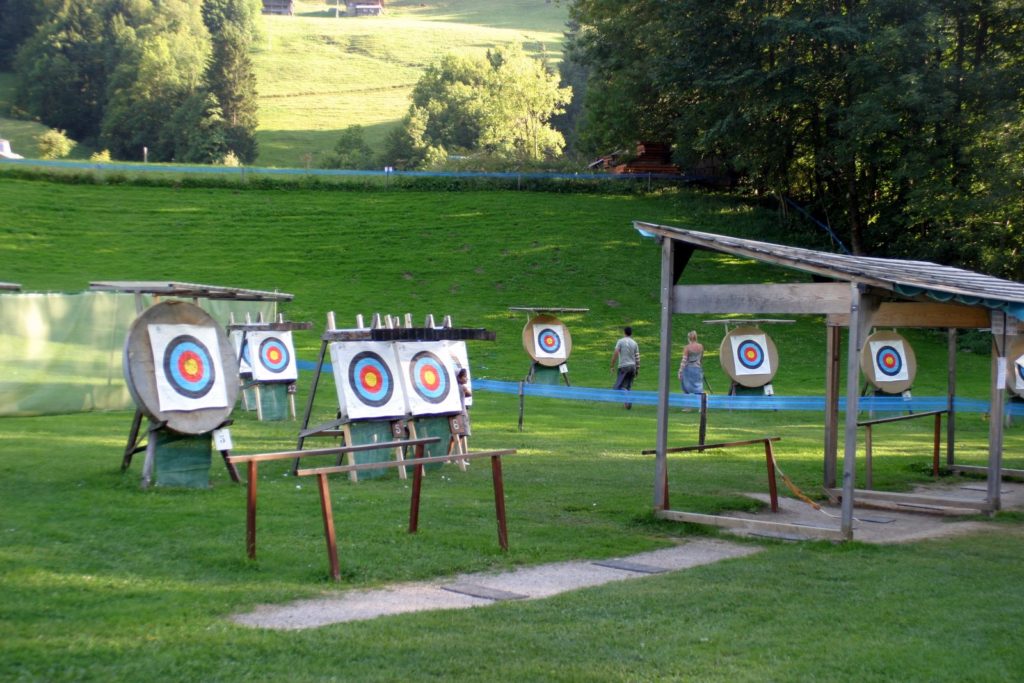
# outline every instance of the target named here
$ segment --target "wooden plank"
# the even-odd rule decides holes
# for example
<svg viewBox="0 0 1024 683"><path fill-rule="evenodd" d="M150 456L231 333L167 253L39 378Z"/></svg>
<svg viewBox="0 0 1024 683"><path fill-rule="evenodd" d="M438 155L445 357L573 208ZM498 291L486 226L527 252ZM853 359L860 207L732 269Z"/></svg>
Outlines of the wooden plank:
<svg viewBox="0 0 1024 683"><path fill-rule="evenodd" d="M767 284L760 283L747 285L676 285L674 293L673 312L677 314L738 313L760 314L771 313L798 314L829 314L848 313L850 305L849 285L841 283L809 283Z"/></svg>
<svg viewBox="0 0 1024 683"><path fill-rule="evenodd" d="M694 451L701 451L711 449L734 447L779 441L782 437L774 436L761 438L731 442L722 442L718 443L666 448L665 453L672 453ZM650 449L640 452L645 455L657 453L657 449Z"/></svg>
<svg viewBox="0 0 1024 683"><path fill-rule="evenodd" d="M393 461L387 461L323 467L319 468L298 469L296 476L309 476L323 474L343 473L373 469L405 466L410 467L436 463L445 463L453 460L452 456L446 455ZM516 454L516 449L464 453L459 457L467 459L474 459L482 457L492 457ZM405 445L412 445L412 440ZM371 446L379 448L380 444Z"/></svg>
<svg viewBox="0 0 1024 683"><path fill-rule="evenodd" d="M883 302L872 318L875 326L911 328L949 328L980 329L987 328L990 323L987 309L957 304L933 302ZM827 319L827 325L835 327L846 327L849 323L849 312L830 314Z"/></svg>
<svg viewBox="0 0 1024 683"><path fill-rule="evenodd" d="M841 541L846 539L840 530L796 524L764 521L760 520L694 513L671 510L654 510L655 516L660 519L751 531L790 533L809 539L819 539Z"/></svg>
<svg viewBox="0 0 1024 683"><path fill-rule="evenodd" d="M890 417L867 420L857 422L857 426L863 426L881 424L885 423L902 421L917 418L945 414L947 410L938 410L894 416Z"/></svg>
<svg viewBox="0 0 1024 683"><path fill-rule="evenodd" d="M89 284L90 291L103 291L137 293L190 298L225 299L243 301L272 301L283 302L292 300L294 295L287 293L190 283L171 281L96 281Z"/></svg>
<svg viewBox="0 0 1024 683"><path fill-rule="evenodd" d="M403 446L414 446L422 444L434 443L441 440L437 437L427 437L420 439L400 440L370 444L363 444L304 450L278 452L243 455L232 455L227 459L234 464L255 461L261 462L297 458L318 455L338 455L353 452Z"/></svg>

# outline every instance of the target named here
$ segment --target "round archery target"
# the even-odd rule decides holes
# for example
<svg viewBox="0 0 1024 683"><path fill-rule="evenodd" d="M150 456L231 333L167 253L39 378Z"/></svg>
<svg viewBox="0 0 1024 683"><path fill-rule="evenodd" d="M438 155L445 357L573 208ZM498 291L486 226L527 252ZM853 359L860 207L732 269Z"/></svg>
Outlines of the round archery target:
<svg viewBox="0 0 1024 683"><path fill-rule="evenodd" d="M571 352L572 346L571 336L565 325L558 319L550 315L542 314L534 317L527 322L523 330L523 346L530 357L539 364L552 367L560 365L566 362Z"/></svg>
<svg viewBox="0 0 1024 683"><path fill-rule="evenodd" d="M164 347L163 364L164 372L172 388L183 396L194 399L200 398L208 394L213 387L216 379L216 371L208 348L194 336L185 334L174 338Z"/></svg>
<svg viewBox="0 0 1024 683"><path fill-rule="evenodd" d="M1006 355L1007 359L1006 376L1006 385L1009 390L1020 397L1024 397L1024 338L1017 338L1014 342L1010 344Z"/></svg>
<svg viewBox="0 0 1024 683"><path fill-rule="evenodd" d="M866 338L861 354L860 364L867 381L880 391L892 394L898 394L910 389L916 374L916 359L908 341L898 333L891 331L878 331Z"/></svg>
<svg viewBox="0 0 1024 683"><path fill-rule="evenodd" d="M287 347L282 343L280 339L271 338L263 341L260 346L259 353L259 359L262 366L274 373L281 373L287 368L290 361L290 353Z"/></svg>
<svg viewBox="0 0 1024 683"><path fill-rule="evenodd" d="M399 365L393 344L385 342L335 342L330 345L333 373L338 395L341 416L349 420L394 418L404 416L407 410L405 392L399 377Z"/></svg>
<svg viewBox="0 0 1024 683"><path fill-rule="evenodd" d="M429 403L438 404L443 403L450 391L450 381L447 369L438 356L430 351L421 351L411 358L409 369L410 386L416 394Z"/></svg>
<svg viewBox="0 0 1024 683"><path fill-rule="evenodd" d="M226 334L209 314L194 304L177 301L165 301L154 305L143 312L132 324L125 342L124 369L128 388L139 409L153 421L165 423L168 428L181 434L204 434L216 429L229 417L239 390L237 381L226 381L227 376L234 377L238 367L231 342Z"/></svg>
<svg viewBox="0 0 1024 683"><path fill-rule="evenodd" d="M394 378L390 369L384 360L379 354L369 351L363 351L354 356L349 366L348 377L349 385L356 396L367 405L378 407L385 405L391 398L394 392Z"/></svg>
<svg viewBox="0 0 1024 683"><path fill-rule="evenodd" d="M729 331L723 340L719 349L719 355L722 368L735 384L750 388L762 387L770 383L776 374L778 366L778 352L772 339L759 328L752 326L742 326Z"/></svg>

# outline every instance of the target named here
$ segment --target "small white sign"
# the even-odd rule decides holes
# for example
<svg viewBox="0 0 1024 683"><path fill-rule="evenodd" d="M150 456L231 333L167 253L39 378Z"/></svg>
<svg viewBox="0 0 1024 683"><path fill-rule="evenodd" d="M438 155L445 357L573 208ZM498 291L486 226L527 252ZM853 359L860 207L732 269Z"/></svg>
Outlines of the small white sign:
<svg viewBox="0 0 1024 683"><path fill-rule="evenodd" d="M219 451L230 451L233 447L231 436L229 428L225 427L225 428L216 429L212 432L214 447Z"/></svg>
<svg viewBox="0 0 1024 683"><path fill-rule="evenodd" d="M558 368L561 374L567 374L568 372L568 368L566 363L563 363L558 366Z"/></svg>

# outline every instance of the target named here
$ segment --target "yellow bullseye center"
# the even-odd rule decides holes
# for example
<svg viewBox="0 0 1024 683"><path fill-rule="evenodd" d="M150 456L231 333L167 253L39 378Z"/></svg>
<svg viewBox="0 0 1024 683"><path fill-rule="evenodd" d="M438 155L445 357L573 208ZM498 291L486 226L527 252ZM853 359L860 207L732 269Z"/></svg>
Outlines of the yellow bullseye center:
<svg viewBox="0 0 1024 683"><path fill-rule="evenodd" d="M426 369L423 376L426 384L430 386L437 384L437 374L431 369Z"/></svg>
<svg viewBox="0 0 1024 683"><path fill-rule="evenodd" d="M193 358L190 358L185 361L184 367L185 371L188 375L193 376L197 375L199 370L199 364L197 360Z"/></svg>

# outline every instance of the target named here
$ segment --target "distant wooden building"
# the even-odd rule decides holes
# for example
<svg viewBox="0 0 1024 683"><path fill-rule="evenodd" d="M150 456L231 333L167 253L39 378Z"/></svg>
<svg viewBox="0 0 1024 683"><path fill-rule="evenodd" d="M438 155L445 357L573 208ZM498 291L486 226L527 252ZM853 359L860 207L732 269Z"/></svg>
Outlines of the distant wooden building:
<svg viewBox="0 0 1024 683"><path fill-rule="evenodd" d="M676 175L680 173L680 167L671 162L671 146L663 143L641 142L637 144L635 155L628 161L622 160L631 158L622 151L617 151L599 158L589 165L589 169L602 169L621 174L667 174Z"/></svg>
<svg viewBox="0 0 1024 683"><path fill-rule="evenodd" d="M380 16L384 11L384 0L346 0L346 16Z"/></svg>
<svg viewBox="0 0 1024 683"><path fill-rule="evenodd" d="M263 4L262 14L292 15L294 10L294 4L292 0L262 0Z"/></svg>

